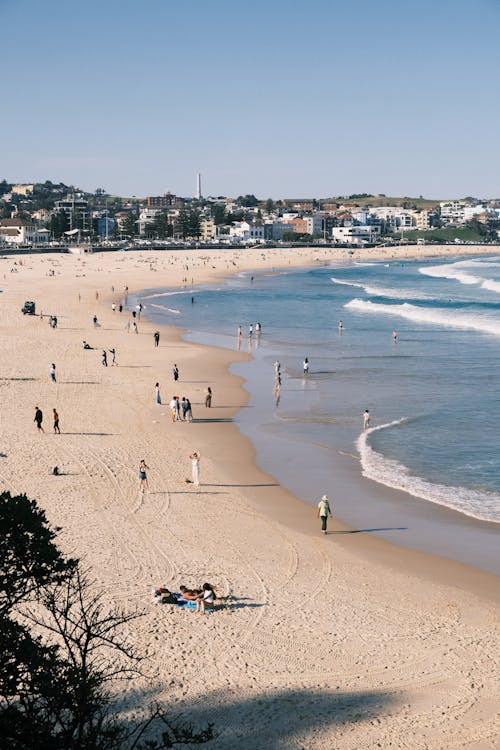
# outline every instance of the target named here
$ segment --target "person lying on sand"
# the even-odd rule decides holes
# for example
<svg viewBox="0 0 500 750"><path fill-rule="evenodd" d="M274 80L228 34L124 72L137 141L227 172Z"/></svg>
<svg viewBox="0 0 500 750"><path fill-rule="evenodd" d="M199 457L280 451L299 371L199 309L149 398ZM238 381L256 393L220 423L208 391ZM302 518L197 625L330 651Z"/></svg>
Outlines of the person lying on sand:
<svg viewBox="0 0 500 750"><path fill-rule="evenodd" d="M177 596L172 593L166 586L160 586L158 587L153 587L152 592L152 601L156 604L172 603L173 604L177 603Z"/></svg>
<svg viewBox="0 0 500 750"><path fill-rule="evenodd" d="M202 593L202 589L188 589L185 585L180 585L179 589L182 595L183 599L192 601L196 601Z"/></svg>

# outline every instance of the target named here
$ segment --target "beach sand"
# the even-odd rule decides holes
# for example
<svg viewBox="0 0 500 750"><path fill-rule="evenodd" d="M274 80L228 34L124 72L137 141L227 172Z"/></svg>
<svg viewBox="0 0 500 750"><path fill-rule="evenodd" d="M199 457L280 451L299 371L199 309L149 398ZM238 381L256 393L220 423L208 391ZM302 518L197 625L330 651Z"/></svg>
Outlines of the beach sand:
<svg viewBox="0 0 500 750"><path fill-rule="evenodd" d="M249 355L182 342L178 330L162 327L159 348L153 346L154 325L139 319L138 335L125 329L130 313L111 312L111 301L120 302L125 284L132 291L179 285L185 276L196 285L243 270L320 264L346 251L299 249L102 253L90 255L11 255L0 260L1 366L0 475L3 489L36 497L53 525L63 528L58 541L65 552L82 557L112 601L131 608L147 608L144 618L134 622L130 634L146 658L144 676L133 682L131 704L163 700L196 724L212 720L220 736L208 748L285 748L383 748L491 750L500 746L500 658L498 578L437 557L399 548L364 534L320 534L314 509L293 497L253 465L253 448L229 420L246 401L240 378L228 374L228 364ZM152 585L202 584L206 579L216 586L220 608L206 616L149 601ZM411 257L462 252L466 249L424 247L355 252L355 257ZM168 403L173 394L191 398L195 422L172 424ZM185 482L191 475L189 456L195 448L201 452L201 487ZM137 475L141 458L148 464L149 493L140 494ZM101 366L101 350L116 347L118 367ZM24 300L34 299L44 319L20 314ZM45 435L38 434L33 420L37 404L44 412ZM53 435L51 415L55 406L60 416L61 435ZM203 406L206 385L215 391L212 410ZM154 404L154 382L159 382L165 406ZM173 362L179 365L180 381L174 385L171 373ZM50 383L50 363L57 365L58 382ZM55 331L47 324L50 313L59 317ZM466 247L468 253L484 253L484 248ZM95 349L82 350L83 338ZM345 530L334 520L331 531ZM50 475L56 464L63 476Z"/></svg>

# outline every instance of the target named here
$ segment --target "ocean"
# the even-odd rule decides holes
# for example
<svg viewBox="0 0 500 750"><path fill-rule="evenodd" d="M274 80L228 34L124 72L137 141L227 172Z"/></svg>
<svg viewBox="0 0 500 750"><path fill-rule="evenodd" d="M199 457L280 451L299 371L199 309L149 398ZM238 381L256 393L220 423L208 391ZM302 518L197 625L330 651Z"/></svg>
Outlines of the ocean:
<svg viewBox="0 0 500 750"><path fill-rule="evenodd" d="M332 455L350 454L359 459L359 472L374 482L408 492L418 504L435 504L489 524L500 524L500 456L497 437L500 420L500 392L498 381L500 358L500 256L426 261L351 262L298 270L240 274L221 284L190 290L142 293L141 298L151 319L183 328L193 340L252 352L252 361L233 365L233 370L245 378L250 404L236 418L239 428L256 443L258 463L298 495L313 502L336 481L329 473ZM279 404L274 393L274 360L281 362L282 382ZM370 429L363 431L362 412L370 409ZM310 360L309 375L302 374L304 356ZM254 333L257 321L262 325L261 335ZM244 332L240 340L236 336L238 324ZM251 338L248 334L250 323L255 328Z"/></svg>

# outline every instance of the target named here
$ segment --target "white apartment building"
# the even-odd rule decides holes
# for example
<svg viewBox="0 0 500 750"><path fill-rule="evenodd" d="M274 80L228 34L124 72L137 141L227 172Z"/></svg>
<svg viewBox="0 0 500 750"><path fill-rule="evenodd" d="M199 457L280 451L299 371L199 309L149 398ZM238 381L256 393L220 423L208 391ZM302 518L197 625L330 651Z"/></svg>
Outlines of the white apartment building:
<svg viewBox="0 0 500 750"><path fill-rule="evenodd" d="M374 226L369 225L365 226L355 226L333 227L331 231L332 237L335 243L357 245L370 244L376 241L380 236L380 226Z"/></svg>
<svg viewBox="0 0 500 750"><path fill-rule="evenodd" d="M401 207L396 206L394 207L375 207L370 210L370 215L375 216L384 222L387 228L393 231L410 228L413 226L413 219L412 212L401 209Z"/></svg>

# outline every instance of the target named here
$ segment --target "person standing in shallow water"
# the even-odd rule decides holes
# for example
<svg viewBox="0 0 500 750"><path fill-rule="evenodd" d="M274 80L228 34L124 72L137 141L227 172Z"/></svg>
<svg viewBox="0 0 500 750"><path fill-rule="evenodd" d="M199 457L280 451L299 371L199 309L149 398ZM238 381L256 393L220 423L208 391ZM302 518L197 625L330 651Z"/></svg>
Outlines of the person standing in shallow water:
<svg viewBox="0 0 500 750"><path fill-rule="evenodd" d="M176 364L174 364L173 369L173 376L174 382L178 381L179 377L179 372L178 368Z"/></svg>
<svg viewBox="0 0 500 750"><path fill-rule="evenodd" d="M363 414L363 429L368 429L370 425L370 414L368 409L365 409L364 413Z"/></svg>
<svg viewBox="0 0 500 750"><path fill-rule="evenodd" d="M326 495L323 495L318 505L318 511L317 515L321 520L322 526L321 530L323 534L327 535L327 522L328 516L332 516L328 498Z"/></svg>
<svg viewBox="0 0 500 750"><path fill-rule="evenodd" d="M158 331L157 330L154 334L154 345L156 349L159 345L160 336L160 332Z"/></svg>

